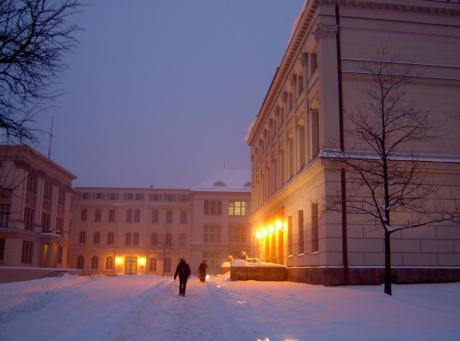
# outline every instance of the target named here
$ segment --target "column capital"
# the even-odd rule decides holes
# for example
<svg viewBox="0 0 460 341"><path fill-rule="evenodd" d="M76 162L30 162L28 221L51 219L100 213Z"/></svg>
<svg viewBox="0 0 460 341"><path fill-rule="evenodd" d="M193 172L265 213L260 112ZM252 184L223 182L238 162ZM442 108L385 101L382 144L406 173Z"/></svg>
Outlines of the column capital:
<svg viewBox="0 0 460 341"><path fill-rule="evenodd" d="M335 37L338 31L338 25L331 25L321 24L321 23L317 25L316 29L313 33L314 35L316 40L318 41L322 38L331 38Z"/></svg>

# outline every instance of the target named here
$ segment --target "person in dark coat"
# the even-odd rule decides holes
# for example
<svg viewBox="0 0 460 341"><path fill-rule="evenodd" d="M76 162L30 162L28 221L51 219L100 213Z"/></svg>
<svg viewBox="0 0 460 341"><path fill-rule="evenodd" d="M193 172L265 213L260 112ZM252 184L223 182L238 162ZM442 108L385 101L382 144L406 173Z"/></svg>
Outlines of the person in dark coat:
<svg viewBox="0 0 460 341"><path fill-rule="evenodd" d="M201 264L200 264L198 269L200 281L204 283L206 279L207 266L206 261L207 260L203 260Z"/></svg>
<svg viewBox="0 0 460 341"><path fill-rule="evenodd" d="M189 276L190 276L191 272L189 265L186 262L184 258L181 258L179 263L177 266L176 271L174 277L174 281L179 275L179 295L184 297L185 296L186 286L187 281Z"/></svg>

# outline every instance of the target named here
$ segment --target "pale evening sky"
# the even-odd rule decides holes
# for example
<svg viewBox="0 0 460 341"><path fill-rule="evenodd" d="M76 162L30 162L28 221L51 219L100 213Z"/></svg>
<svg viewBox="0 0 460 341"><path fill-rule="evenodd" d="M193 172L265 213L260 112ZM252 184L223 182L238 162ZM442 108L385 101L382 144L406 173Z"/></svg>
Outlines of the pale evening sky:
<svg viewBox="0 0 460 341"><path fill-rule="evenodd" d="M68 93L57 100L55 108L42 114L37 121L37 127L49 130L52 112L55 118L52 159L76 175L75 186L156 187L191 187L218 172L224 167L250 169L249 147L243 142L248 126L258 112L271 80L287 46L292 24L304 0L143 0L133 1L97 0L92 2L74 21L85 30L78 34L80 45L73 53L65 56L69 68L62 76L61 87ZM48 149L48 138L44 135L38 148L45 155Z"/></svg>

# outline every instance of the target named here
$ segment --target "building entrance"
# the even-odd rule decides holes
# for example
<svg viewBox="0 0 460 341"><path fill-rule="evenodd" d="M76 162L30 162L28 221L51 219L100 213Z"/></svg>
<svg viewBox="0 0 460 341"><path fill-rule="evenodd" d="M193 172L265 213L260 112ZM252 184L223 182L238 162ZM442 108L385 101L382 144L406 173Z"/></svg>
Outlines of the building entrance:
<svg viewBox="0 0 460 341"><path fill-rule="evenodd" d="M125 257L125 274L137 274L137 257L130 256L126 256L128 257Z"/></svg>

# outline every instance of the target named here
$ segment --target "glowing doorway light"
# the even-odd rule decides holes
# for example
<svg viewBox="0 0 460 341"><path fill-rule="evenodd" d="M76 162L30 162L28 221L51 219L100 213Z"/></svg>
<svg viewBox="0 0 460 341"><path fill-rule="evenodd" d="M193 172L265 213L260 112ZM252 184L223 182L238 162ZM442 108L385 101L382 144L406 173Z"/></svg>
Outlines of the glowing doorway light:
<svg viewBox="0 0 460 341"><path fill-rule="evenodd" d="M262 238L262 232L258 231L256 233L256 238L258 239Z"/></svg>
<svg viewBox="0 0 460 341"><path fill-rule="evenodd" d="M276 230L280 230L283 226L283 222L282 224L281 220L276 220L275 224L276 228Z"/></svg>
<svg viewBox="0 0 460 341"><path fill-rule="evenodd" d="M262 233L264 237L265 236L268 234L268 230L267 229L263 229Z"/></svg>
<svg viewBox="0 0 460 341"><path fill-rule="evenodd" d="M269 233L272 234L275 230L274 226L272 225L270 225L269 228Z"/></svg>
<svg viewBox="0 0 460 341"><path fill-rule="evenodd" d="M123 257L121 257L117 256L116 258L115 256L115 263L116 265L120 265L123 264Z"/></svg>
<svg viewBox="0 0 460 341"><path fill-rule="evenodd" d="M206 281L209 280L210 276L207 274L205 278Z"/></svg>
<svg viewBox="0 0 460 341"><path fill-rule="evenodd" d="M138 260L138 265L141 266L145 266L146 262L146 258L144 257L139 257Z"/></svg>

